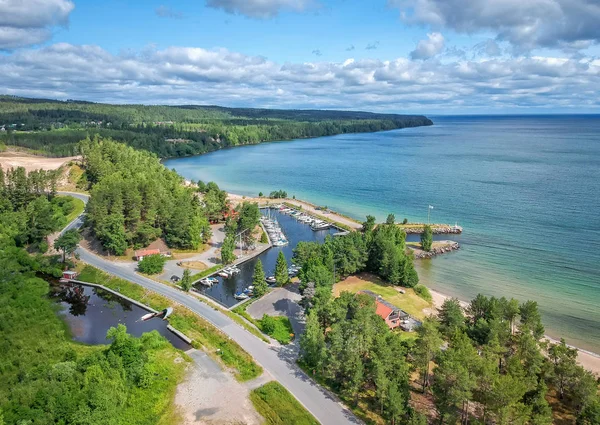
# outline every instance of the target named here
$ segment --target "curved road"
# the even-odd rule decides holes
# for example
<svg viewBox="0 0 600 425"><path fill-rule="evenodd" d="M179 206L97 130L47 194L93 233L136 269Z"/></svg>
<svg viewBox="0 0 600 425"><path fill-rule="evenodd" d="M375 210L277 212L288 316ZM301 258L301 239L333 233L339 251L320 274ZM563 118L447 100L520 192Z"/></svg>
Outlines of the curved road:
<svg viewBox="0 0 600 425"><path fill-rule="evenodd" d="M122 265L107 260L98 256L83 248L79 247L77 251L81 260L108 273L140 285L164 296L188 308L211 323L235 341L245 350L268 372L294 395L316 418L322 425L357 424L362 423L334 396L313 381L295 365L295 355L292 350L268 345L236 323L224 314L199 301L193 297L172 287L161 284L140 275ZM82 214L68 225L63 231L81 227L83 220ZM85 194L66 192L59 193L74 196L87 202L89 196Z"/></svg>

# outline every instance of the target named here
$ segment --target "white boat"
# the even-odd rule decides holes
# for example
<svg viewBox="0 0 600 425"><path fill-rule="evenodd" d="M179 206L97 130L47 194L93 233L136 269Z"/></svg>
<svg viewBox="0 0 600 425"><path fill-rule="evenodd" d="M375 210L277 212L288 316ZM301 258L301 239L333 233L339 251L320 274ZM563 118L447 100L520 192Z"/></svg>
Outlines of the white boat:
<svg viewBox="0 0 600 425"><path fill-rule="evenodd" d="M217 274L222 277L225 278L229 278L230 276L230 274L224 270L217 273Z"/></svg>
<svg viewBox="0 0 600 425"><path fill-rule="evenodd" d="M265 279L267 283L272 283L272 284L276 283L276 278L274 276L270 276Z"/></svg>
<svg viewBox="0 0 600 425"><path fill-rule="evenodd" d="M209 287L213 285L213 282L207 278L200 280L200 284L204 285L205 286L209 286Z"/></svg>
<svg viewBox="0 0 600 425"><path fill-rule="evenodd" d="M249 298L249 295L243 292L239 292L234 295L234 298L240 300L244 300Z"/></svg>
<svg viewBox="0 0 600 425"><path fill-rule="evenodd" d="M287 240L280 239L280 240L275 241L273 244L273 246L279 247L288 245L288 244Z"/></svg>
<svg viewBox="0 0 600 425"><path fill-rule="evenodd" d="M311 225L311 229L316 231L319 230L324 230L329 228L330 226L330 224L326 222L322 222L316 222Z"/></svg>
<svg viewBox="0 0 600 425"><path fill-rule="evenodd" d="M218 283L218 279L213 277L207 277L206 280L209 281L214 284Z"/></svg>

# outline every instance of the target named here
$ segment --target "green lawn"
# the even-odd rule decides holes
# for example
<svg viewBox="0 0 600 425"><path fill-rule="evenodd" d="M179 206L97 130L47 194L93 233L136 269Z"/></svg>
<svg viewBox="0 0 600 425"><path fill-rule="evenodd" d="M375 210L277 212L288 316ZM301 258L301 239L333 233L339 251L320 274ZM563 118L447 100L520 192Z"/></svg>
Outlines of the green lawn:
<svg viewBox="0 0 600 425"><path fill-rule="evenodd" d="M240 346L212 325L194 313L179 305L174 305L174 311L169 320L170 324L193 340L193 346L206 352L219 362L232 369L237 380L246 381L253 379L261 375L263 370ZM161 310L174 304L171 300L147 290L143 287L122 279L115 278L89 265L82 265L79 280L87 282L100 284L117 291L126 296L139 301L157 310Z"/></svg>
<svg viewBox="0 0 600 425"><path fill-rule="evenodd" d="M282 385L274 381L266 384L250 392L250 398L257 412L265 418L265 423L269 425L318 425L319 423Z"/></svg>
<svg viewBox="0 0 600 425"><path fill-rule="evenodd" d="M395 287L384 282L375 276L365 273L355 276L351 276L344 280L335 284L333 290L334 296L339 296L340 292L347 291L356 293L362 290L369 290L382 296L385 300L402 309L411 315L419 319L423 319L426 316L422 309L431 307L431 304L416 294L414 290L409 288L405 289L405 294L401 294Z"/></svg>
<svg viewBox="0 0 600 425"><path fill-rule="evenodd" d="M280 343L285 345L290 343L294 339L293 329L290 320L285 316L267 316L257 322L258 326L263 332L276 340ZM271 323L271 327L267 325L267 321Z"/></svg>

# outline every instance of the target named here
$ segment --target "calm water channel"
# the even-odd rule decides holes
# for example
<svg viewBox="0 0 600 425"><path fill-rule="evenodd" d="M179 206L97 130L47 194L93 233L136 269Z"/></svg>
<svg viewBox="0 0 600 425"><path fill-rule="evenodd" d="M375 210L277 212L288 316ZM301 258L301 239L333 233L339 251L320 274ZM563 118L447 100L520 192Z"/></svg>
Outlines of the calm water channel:
<svg viewBox="0 0 600 425"><path fill-rule="evenodd" d="M106 335L109 328L122 324L126 326L129 334L138 337L144 333L156 330L178 349L187 350L191 346L167 329L168 322L157 318L143 322L139 320L147 311L132 303L109 292L96 288L81 285L69 286L62 285L55 288L54 296L62 307L59 313L64 319L70 328L73 340L88 344L109 344Z"/></svg>
<svg viewBox="0 0 600 425"><path fill-rule="evenodd" d="M276 260L281 250L290 264L293 254L293 250L300 241L310 241L323 242L327 235L336 233L339 230L332 228L319 231L313 231L308 224L299 222L294 218L288 215L281 213L275 209L271 209L271 217L277 219L282 230L285 234L289 242L288 246L280 247L273 247L254 258L239 265L240 273L230 278L225 279L215 275L220 282L208 288L198 284L196 289L227 307L234 305L241 301L234 299L234 294L241 291L248 286L251 285L255 264L260 259L262 263L266 276L274 275ZM267 216L267 209L262 209L261 213Z"/></svg>

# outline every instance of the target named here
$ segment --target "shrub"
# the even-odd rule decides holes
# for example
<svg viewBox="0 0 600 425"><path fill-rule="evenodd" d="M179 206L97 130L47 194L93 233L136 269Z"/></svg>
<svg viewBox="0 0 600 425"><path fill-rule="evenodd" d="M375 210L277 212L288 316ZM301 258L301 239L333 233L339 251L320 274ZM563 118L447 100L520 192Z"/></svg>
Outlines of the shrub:
<svg viewBox="0 0 600 425"><path fill-rule="evenodd" d="M277 325L276 322L275 318L267 315L268 314L264 314L263 317L260 322L261 328L264 332L270 335L271 334L275 331Z"/></svg>
<svg viewBox="0 0 600 425"><path fill-rule="evenodd" d="M404 218L402 222L403 225L406 225L408 223L408 219L406 218Z"/></svg>
<svg viewBox="0 0 600 425"><path fill-rule="evenodd" d="M263 232L260 239L260 243L266 244L267 242L268 244L268 238L266 233L264 232Z"/></svg>
<svg viewBox="0 0 600 425"><path fill-rule="evenodd" d="M166 261L166 258L159 254L153 254L155 255L150 255L143 258L138 264L138 270L143 273L151 275L157 274L162 272L164 265Z"/></svg>
<svg viewBox="0 0 600 425"><path fill-rule="evenodd" d="M433 301L432 300L432 296L428 288L422 284L418 284L413 288L416 294L425 300L429 302Z"/></svg>

